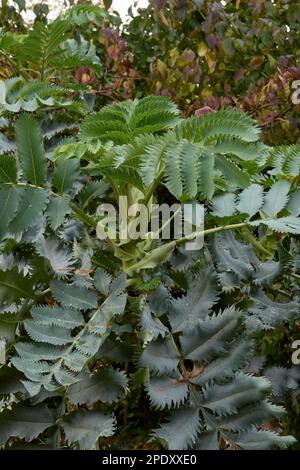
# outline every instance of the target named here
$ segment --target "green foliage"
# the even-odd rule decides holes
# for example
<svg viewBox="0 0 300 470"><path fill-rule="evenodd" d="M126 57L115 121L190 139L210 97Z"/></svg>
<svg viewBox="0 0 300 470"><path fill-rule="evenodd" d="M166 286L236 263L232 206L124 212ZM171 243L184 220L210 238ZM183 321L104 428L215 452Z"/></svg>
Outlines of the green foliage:
<svg viewBox="0 0 300 470"><path fill-rule="evenodd" d="M154 334L154 339L147 344L140 360L140 365L151 369L150 377L146 379L146 387L153 405L158 408L177 408L170 414L167 424L163 424L153 433L155 438L167 444L170 449L185 448L195 445L197 449L204 433L212 433L210 449L216 448L224 442L233 447L247 448L247 441L243 439L245 435L254 436L253 426L260 425L264 420L281 415L284 410L265 401L271 390L271 385L268 380L243 373L251 357L253 345L246 334L241 334L241 320L245 314L241 311L236 311L233 306L217 314L211 312L218 298L208 290L199 289L203 279L207 279L207 271L195 273L188 291L187 298L193 298L193 292L202 292L203 305L207 304L205 313L192 317L185 298L171 300L165 312L160 312L157 317L164 318L161 313L165 313L172 328L168 331L159 330L160 339ZM287 443L292 443L291 438L279 440L275 434L266 431L265 442L261 445L253 439L253 448L264 448L285 447ZM211 277L206 282L212 288L216 279ZM237 430L241 432L241 442L236 434ZM181 315L180 327L176 318Z"/></svg>
<svg viewBox="0 0 300 470"><path fill-rule="evenodd" d="M178 124L175 109L165 98L152 96L132 103L109 105L94 116L87 117L82 124L80 139L86 141L96 138L100 146L99 150L95 149L96 155L89 156L90 150L86 147L86 159L93 159L93 168L98 168L104 175L119 178L122 183L131 182L139 189L145 192L156 178L165 179L166 188L179 200L194 199L200 192L207 199L211 198L215 190L215 181L217 174L221 173L225 180L231 183L232 187L246 187L249 183L249 178L245 172L243 163L251 158L245 158L243 151L247 151L249 143L258 140L258 130L255 124L249 117L234 110L221 111L213 114L207 114L201 117L184 120ZM175 128L173 133L149 138L144 134L157 132L169 128ZM261 147L253 144L251 159L255 160ZM63 145L56 155L65 154L67 148ZM109 145L110 141L118 146L113 148ZM96 162L97 155L101 158L100 164ZM74 143L74 154L78 145ZM81 151L81 157L85 152Z"/></svg>
<svg viewBox="0 0 300 470"><path fill-rule="evenodd" d="M19 53L23 60L25 60L29 57L32 64L36 66L39 71L42 79L44 76L46 67L48 68L53 67L53 61L54 63L58 60L60 52L59 47L66 39L66 34L69 28L68 22L62 20L58 20L48 25L45 25L41 23L36 23L34 28L28 35L23 42Z"/></svg>
<svg viewBox="0 0 300 470"><path fill-rule="evenodd" d="M250 341L247 333L241 334L241 319L247 317L247 313L236 309L232 306L219 313L211 313L221 294L212 266L195 272L186 296L169 302L163 311L158 312L151 309L152 298L146 309L156 316L159 324L152 334L153 340L147 344L140 360L140 365L151 370L150 378L146 378L146 387L153 405L159 408L179 408L170 415L168 424L163 424L154 434L155 438L167 443L170 449L184 448L201 443L202 433L209 432L215 434L209 448L217 448L224 441L234 447L248 448L246 442L243 438L246 433L250 436L254 425L259 425L266 419L282 415L283 409L264 401L270 392L271 386L267 380L242 373L246 370L252 354L253 343ZM278 441L274 433L266 433L266 441L261 448L285 447L287 440ZM276 307L267 311L270 323L272 316L278 322ZM224 250L229 249L232 243L229 238L226 244L223 240ZM237 431L241 431L242 441L233 434ZM171 328L162 329L167 320ZM253 448L259 448L259 443L253 443ZM159 326L166 313L166 320ZM248 305L241 301L240 305ZM184 425L185 433L181 432ZM248 296L248 291L243 295Z"/></svg>
<svg viewBox="0 0 300 470"><path fill-rule="evenodd" d="M298 41L296 14L292 2L252 5L237 1L215 6L212 13L210 2L188 2L182 6L166 1L153 3L120 29L120 19L106 9L89 4L76 4L53 22L47 21L48 5L36 7L37 20L26 30L16 7L0 9L0 18L4 28L0 33L0 213L0 321L1 359L7 363L0 366L0 445L7 449L27 443L38 448L98 449L107 446L130 447L137 432L152 448L187 449L283 449L294 444L292 418L299 399L299 373L287 364L292 353L289 337L276 348L272 342L293 324L298 332L300 255L299 164L297 105L291 104L292 81L300 74L295 62ZM172 230L168 241L114 236L100 241L96 231L104 232L107 219L98 214L99 202L115 203L117 215L125 215L119 196L127 196L131 204L145 203L150 211L157 202L201 202L205 207L204 242L203 249L193 252L182 247L190 238L173 239ZM129 226L136 226L136 217L126 213ZM253 116L262 124L264 143L260 141L261 130ZM267 355L267 364L258 356L257 352ZM279 148L265 145L279 141ZM284 349L287 361L279 360Z"/></svg>
<svg viewBox="0 0 300 470"><path fill-rule="evenodd" d="M98 138L104 143L111 140L114 144L126 144L133 138L141 134L154 133L170 128L176 124L178 120L178 112L176 106L164 97L158 97L150 96L139 101L117 104L105 107L98 113L94 116L88 116L83 123L81 128L80 139L85 140Z"/></svg>
<svg viewBox="0 0 300 470"><path fill-rule="evenodd" d="M96 353L108 334L110 322L114 316L122 314L126 303L126 295L122 293L121 286L118 286L118 281L111 282L108 296L101 305L97 305L97 297L95 293L83 288L62 283L54 280L51 285L51 290L54 298L63 306L61 308L42 306L34 308L31 312L32 319L24 321L24 327L29 336L35 343L19 343L16 347L19 356L12 359L13 365L25 374L29 382L23 383L31 395L36 395L40 390L41 384L46 390L53 391L61 385L68 386L77 382L76 375L80 373L86 364ZM88 320L85 322L80 310L90 312ZM77 334L71 334L75 328ZM53 255L51 261L53 265ZM77 327L81 327L79 331Z"/></svg>

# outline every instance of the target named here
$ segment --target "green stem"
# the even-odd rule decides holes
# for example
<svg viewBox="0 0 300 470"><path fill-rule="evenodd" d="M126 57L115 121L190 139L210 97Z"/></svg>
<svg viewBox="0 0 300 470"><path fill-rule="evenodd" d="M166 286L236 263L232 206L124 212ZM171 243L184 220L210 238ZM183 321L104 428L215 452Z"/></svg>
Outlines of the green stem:
<svg viewBox="0 0 300 470"><path fill-rule="evenodd" d="M29 187L29 188L45 190L45 188L43 187L28 183L21 183L9 182L5 182L4 185L13 186L23 188ZM59 197L63 197L55 193L52 193L52 190L51 193L56 196Z"/></svg>
<svg viewBox="0 0 300 470"><path fill-rule="evenodd" d="M153 181L145 195L143 202L143 204L148 205L149 202L152 196L160 182L162 178L163 174L163 170L161 170Z"/></svg>
<svg viewBox="0 0 300 470"><path fill-rule="evenodd" d="M171 222L181 210L181 206L177 211L173 212L173 215L153 234L153 239L157 239L156 238Z"/></svg>
<svg viewBox="0 0 300 470"><path fill-rule="evenodd" d="M296 279L300 280L300 275L299 275L295 273L289 273L289 276L294 277Z"/></svg>
<svg viewBox="0 0 300 470"><path fill-rule="evenodd" d="M211 229L203 230L181 238L177 240L173 240L156 248L151 251L147 252L144 257L137 262L123 270L130 276L142 269L153 268L159 263L163 262L168 256L175 247L192 240L197 237L203 235L203 236L223 231L229 230L233 230L241 228L246 226L246 223L240 223L217 227Z"/></svg>
<svg viewBox="0 0 300 470"><path fill-rule="evenodd" d="M209 229L200 231L181 238L175 241L176 246L178 246L188 241L190 241L200 236L203 236L216 233L218 232L230 230L235 230L247 226L247 223L237 223L239 224L234 224L216 227Z"/></svg>
<svg viewBox="0 0 300 470"><path fill-rule="evenodd" d="M252 235L248 229L249 228L244 228L242 231L245 241L247 241L252 244L252 246L262 253L269 257L272 257L272 253L271 253Z"/></svg>
<svg viewBox="0 0 300 470"><path fill-rule="evenodd" d="M278 294L280 294L290 299L293 297L293 294L291 294L283 290L275 288L270 288L270 292L276 296Z"/></svg>
<svg viewBox="0 0 300 470"><path fill-rule="evenodd" d="M97 223L92 217L87 214L82 210L74 204L69 204L74 213L78 216L79 219L91 226L95 229L97 228Z"/></svg>
<svg viewBox="0 0 300 470"><path fill-rule="evenodd" d="M107 177L107 180L111 186L114 193L117 201L118 201L119 195L120 195L119 190L116 184L114 183L113 178Z"/></svg>

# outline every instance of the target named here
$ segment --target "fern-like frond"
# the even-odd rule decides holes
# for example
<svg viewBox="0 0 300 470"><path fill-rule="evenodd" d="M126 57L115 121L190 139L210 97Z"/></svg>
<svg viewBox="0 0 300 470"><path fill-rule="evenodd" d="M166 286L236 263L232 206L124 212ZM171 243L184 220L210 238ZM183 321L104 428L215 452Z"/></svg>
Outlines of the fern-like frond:
<svg viewBox="0 0 300 470"><path fill-rule="evenodd" d="M227 110L218 111L214 113L207 113L199 117L192 117L184 120L175 129L176 135L179 140L183 138L193 142L199 142L208 145L215 141L217 148L221 144L220 139L237 138L247 142L254 142L258 140L259 134L260 131L255 122L251 117L246 114L233 109L225 109ZM227 147L226 153L229 153L231 147Z"/></svg>
<svg viewBox="0 0 300 470"><path fill-rule="evenodd" d="M70 22L75 25L83 25L91 22L96 20L97 21L101 20L107 16L106 11L98 6L88 3L82 4L76 4L69 8L65 13L65 18Z"/></svg>
<svg viewBox="0 0 300 470"><path fill-rule="evenodd" d="M139 135L156 133L174 127L178 120L178 111L174 104L165 98L157 96L149 96L149 97L131 102L130 101L106 106L99 112L86 118L81 126L80 139L84 140L93 139L98 139L104 143L111 140L116 144L126 144L133 138Z"/></svg>
<svg viewBox="0 0 300 470"><path fill-rule="evenodd" d="M279 146L275 148L269 148L264 150L261 154L258 161L259 164L262 169L267 169L269 174L278 177L297 177L300 172L300 145L296 144L295 145L285 146Z"/></svg>
<svg viewBox="0 0 300 470"><path fill-rule="evenodd" d="M123 277L110 281L106 298L99 306L96 293L88 289L55 281L51 282L51 290L55 299L60 302L60 306L50 307L45 305L32 308L31 319L25 320L24 325L26 331L33 343L19 343L16 349L19 356L12 357L12 362L18 370L24 373L28 380L24 384L30 394L34 395L38 393L42 385L50 391L61 386L68 386L77 382L77 375L81 372L85 365L96 353L108 334L111 320L114 316L123 313L126 302L126 295L124 291L125 283ZM84 319L81 311L90 311L88 319Z"/></svg>
<svg viewBox="0 0 300 470"><path fill-rule="evenodd" d="M34 28L28 35L17 50L17 54L18 58L24 61L28 61L37 68L40 74L41 78L43 78L46 72L57 63L62 54L62 51L59 46L67 39L67 33L70 27L69 22L65 20L58 19L47 25L40 23L35 23Z"/></svg>

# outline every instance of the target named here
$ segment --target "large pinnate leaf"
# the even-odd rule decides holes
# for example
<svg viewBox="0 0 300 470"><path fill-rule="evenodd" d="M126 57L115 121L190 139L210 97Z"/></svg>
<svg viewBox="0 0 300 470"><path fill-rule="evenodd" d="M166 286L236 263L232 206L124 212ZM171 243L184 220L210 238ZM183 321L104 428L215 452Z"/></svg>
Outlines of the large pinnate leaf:
<svg viewBox="0 0 300 470"><path fill-rule="evenodd" d="M20 404L21 405L14 405L11 410L7 409L0 413L0 444L5 443L9 438L14 437L25 439L27 441L31 441L48 428L52 426L54 421L50 412L45 405L26 407Z"/></svg>
<svg viewBox="0 0 300 470"><path fill-rule="evenodd" d="M36 23L35 27L27 36L18 52L21 57L27 59L29 56L31 62L40 68L41 76L45 73L46 66L48 68L61 58L62 60L62 50L58 47L67 39L67 32L69 28L69 24L67 21L58 19L47 26L40 22Z"/></svg>
<svg viewBox="0 0 300 470"><path fill-rule="evenodd" d="M115 419L111 416L105 415L99 411L88 411L83 410L79 411L76 411L65 417L60 422L60 424L64 430L68 444L78 443L80 449L84 450L85 449L89 450L95 448L98 438L111 436L114 432L115 424Z"/></svg>
<svg viewBox="0 0 300 470"><path fill-rule="evenodd" d="M37 186L42 186L46 183L47 166L47 162L43 145L40 127L33 117L27 114L23 114L18 120L16 124L16 140L18 157L20 161L24 177L31 183Z"/></svg>
<svg viewBox="0 0 300 470"><path fill-rule="evenodd" d="M254 120L246 114L233 109L228 109L212 113L207 113L199 117L191 117L182 121L176 128L176 133L179 138L184 138L196 142L200 142L208 145L209 144L216 142L220 143L220 138L238 138L247 142L254 142L258 140L259 132L260 132Z"/></svg>
<svg viewBox="0 0 300 470"><path fill-rule="evenodd" d="M79 375L89 360L95 356L100 347L106 339L110 331L112 318L123 313L126 301L126 296L124 292L124 281L122 276L111 281L108 296L99 306L96 293L85 288L53 281L51 287L53 295L62 304L52 308L46 305L34 307L32 311L32 319L24 320L24 327L28 335L34 343L18 343L16 350L19 356L14 356L11 361L17 369L24 373L28 380L23 383L31 396L38 394L42 385L48 391L56 390L61 386L67 387L77 382L81 379ZM118 377L107 375L102 371L101 378L104 382L109 380L118 382ZM107 394L107 388L103 387L101 397L111 401ZM81 313L80 311L92 310L85 319ZM115 395L119 393L120 384L115 383ZM114 397L112 393L112 401Z"/></svg>
<svg viewBox="0 0 300 470"><path fill-rule="evenodd" d="M260 288L268 289L284 268L282 260L263 262L250 247L237 240L245 234L252 235L247 227L235 239L232 232L215 236L213 248L217 269L207 262L206 251L196 257L174 253L168 275L161 276L169 290L162 285L143 302L138 303L131 298L128 313L122 318L126 304L126 276L122 275L115 279L100 268L92 279L92 265L98 255L98 245L84 240L84 247L79 246L79 232L72 221L58 233L61 243L52 235L40 236L47 219L53 232L61 226L70 210L69 202L76 193L82 209L91 211L108 186L94 180L80 191L79 179L79 158L86 158L90 163L81 167L95 178L99 174L114 181L113 192L122 194L134 186L141 191L140 198L155 202L148 190L159 184L165 184L173 196L182 201L201 197L210 202L217 187L218 193L208 207L208 225L213 226L215 217L253 225L253 236L263 233L255 228L262 224L275 231L299 233L299 194L289 195L295 186L283 180L287 172L297 176L299 172L296 152L288 152L291 162L282 154L276 163L270 155L263 164L265 169L277 163L274 171L269 172L275 179L279 170L281 180L269 189L273 179L256 174L261 147L257 144L258 130L251 118L240 113L228 110L180 121L176 107L163 97L151 97L108 106L84 120L78 142L64 144L56 154L52 179L46 184L46 160L40 131L36 122L29 116L21 117L17 124L17 141L20 166L8 155L0 157L1 235L11 238L3 244L5 250L14 247L16 268L8 267L6 255L1 255L0 289L1 337L22 335L22 341L17 342L9 364L22 380L21 392L31 397L31 406L50 397L65 397L67 414L56 418L56 432L61 434L63 444L82 449L98 448L98 437L112 435L115 419L99 411L123 397L127 390L127 378L123 372L106 366L107 362L127 363L138 354L127 339L138 331L141 369L133 376L132 387L144 386L153 407L160 410L170 409L170 417L154 433L155 438L171 449L184 449L189 447L214 449L225 444L239 448L285 447L293 441L255 428L282 415L282 408L268 402L271 391L270 381L243 373L249 362L253 347L247 336L250 329L272 328L286 318L294 318L299 309L298 301L274 302ZM65 36L65 25L35 26L24 46L29 50L39 35L40 40L33 55L36 71L45 77L63 51L60 45ZM74 259L83 258L81 270L88 269L86 279L80 283L78 271L72 279L73 259L66 246L75 238ZM137 266L156 268L159 255L147 253ZM19 308L27 307L28 298L33 298L35 304L16 330ZM46 130L47 146L60 126ZM8 381L2 390L19 391L19 385ZM33 289L41 291L50 287L42 301L34 296ZM68 276L68 283L49 279L52 270L53 277ZM32 271L35 282L28 283L28 277L20 273ZM190 270L187 260L193 260L197 265ZM38 269L42 264L45 275L38 277ZM297 261L292 260L293 273L297 272ZM50 195L50 185L59 195ZM22 241L22 256L17 243ZM233 191L237 188L245 189L238 194ZM251 177L257 184L250 185ZM30 262L25 261L30 251ZM167 132L177 124L176 130Z"/></svg>
<svg viewBox="0 0 300 470"><path fill-rule="evenodd" d="M82 124L80 136L81 140L98 139L104 142L111 140L116 144L125 144L129 142L131 138L139 135L158 132L173 127L179 121L177 108L174 104L165 98L160 96L149 96L140 100L136 100L132 102L128 101L121 103L106 106L99 112L95 115L87 117Z"/></svg>
<svg viewBox="0 0 300 470"><path fill-rule="evenodd" d="M141 324L145 324L143 317L145 311L148 315L148 324L151 325L156 318L162 326L148 329L155 340L147 343L140 359L140 366L147 367L144 379L145 389L147 390L153 408L177 408L170 417L170 423L161 425L161 428L153 433L168 449L187 448L183 446L195 446L196 449L215 449L219 447L218 437L220 433L232 443L228 436L232 433L242 433L282 415L283 409L273 405L268 401L271 391L271 381L243 373L253 354L253 344L246 336L242 335L242 319L245 314L232 305L216 315L215 309L220 293L216 287L217 282L214 270L211 267L199 270L195 280L192 274L188 276L190 287L186 295L170 300L170 295L158 295L160 306L148 302L142 314ZM261 263L250 247L236 240L230 232L216 236L218 242L218 263L222 264L221 272L229 266L240 285L239 275L243 279L252 277L257 281L257 275L263 275ZM275 303L266 297L259 300L253 290L253 304L248 305L254 319L254 315L257 320L265 314L267 323L287 315L280 313L277 316ZM180 417L187 409L196 409L197 419L194 419L197 430L194 435L189 428L180 426ZM270 445L274 447L281 447L277 434ZM171 332L160 329L171 324ZM207 431L199 432L201 424ZM149 323L149 315L151 315L152 323ZM153 317L152 312L159 312ZM168 319L165 324L166 313Z"/></svg>
<svg viewBox="0 0 300 470"><path fill-rule="evenodd" d="M231 188L244 188L250 184L249 171L242 168L241 161L255 159L257 155L256 144L251 144L258 139L258 130L251 118L235 111L220 111L207 116L182 120L173 132L157 136L158 131L174 127L177 120L177 113L173 105L162 97L150 96L145 99L105 106L98 114L85 118L81 128L80 137L84 142L96 138L104 144L111 141L116 145L107 149L102 147L103 157L96 166L104 175L112 177L121 184L127 183L135 186L142 191L147 191L153 182L164 182L171 194L181 201L191 200L200 193L205 199L210 200L215 190L215 181L216 173L223 175L224 184ZM242 158L233 160L233 154Z"/></svg>

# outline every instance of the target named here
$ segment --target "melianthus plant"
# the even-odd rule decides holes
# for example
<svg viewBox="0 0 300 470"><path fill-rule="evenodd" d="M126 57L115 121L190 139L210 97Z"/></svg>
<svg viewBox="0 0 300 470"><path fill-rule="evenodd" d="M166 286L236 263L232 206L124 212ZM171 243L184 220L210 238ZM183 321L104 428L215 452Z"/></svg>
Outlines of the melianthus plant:
<svg viewBox="0 0 300 470"><path fill-rule="evenodd" d="M0 393L8 400L0 416L0 444L17 446L23 440L50 447L102 448L110 442L102 439L121 427L121 417L133 396L139 393L145 405L146 396L157 411L151 423L156 429L148 434L154 444L176 449L261 449L284 448L295 442L292 436L281 436L276 427L285 409L271 402L271 381L253 373L254 338L257 331L274 328L289 319L296 320L299 311L298 278L299 267L292 254L299 242L293 237L300 233L299 147L270 148L259 142L259 130L250 117L234 109L181 120L177 108L165 98L150 96L143 99L110 105L84 119L77 136L58 143L55 132L47 133L48 118L42 115L21 114L15 124L16 152L12 152L13 144L0 156L1 242L0 272L1 338L5 340L6 365L2 365ZM206 243L201 251L188 252L181 247L190 237L164 242L150 239L97 239L96 230L104 221L96 214L99 201L118 202L120 196L126 196L131 203L143 203L150 208L157 201L200 201L206 205L205 230L193 236L204 235ZM136 221L127 215L129 225Z"/></svg>

